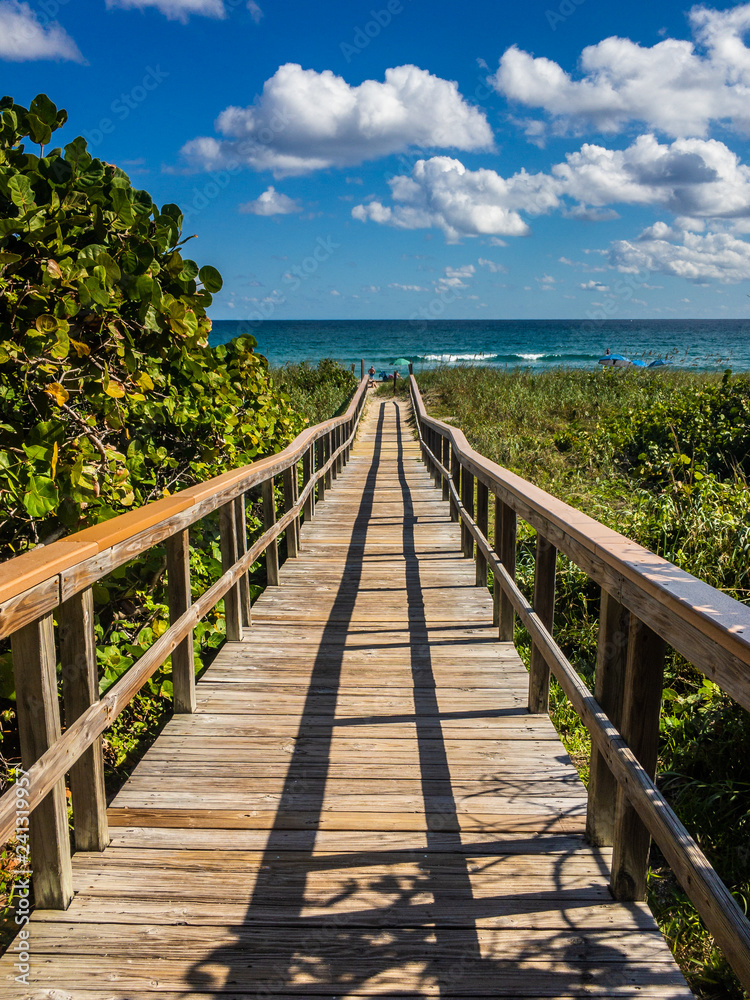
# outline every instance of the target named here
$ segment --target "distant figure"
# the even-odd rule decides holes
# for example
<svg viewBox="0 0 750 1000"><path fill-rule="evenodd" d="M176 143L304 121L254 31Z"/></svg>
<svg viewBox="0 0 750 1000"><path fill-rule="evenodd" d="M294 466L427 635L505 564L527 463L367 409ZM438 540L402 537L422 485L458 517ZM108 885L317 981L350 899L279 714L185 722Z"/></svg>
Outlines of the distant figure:
<svg viewBox="0 0 750 1000"><path fill-rule="evenodd" d="M605 355L610 355L610 350L608 347L605 352Z"/></svg>
<svg viewBox="0 0 750 1000"><path fill-rule="evenodd" d="M368 371L369 380L368 383L368 388L375 386L375 382L374 378L375 374L375 369L372 365Z"/></svg>

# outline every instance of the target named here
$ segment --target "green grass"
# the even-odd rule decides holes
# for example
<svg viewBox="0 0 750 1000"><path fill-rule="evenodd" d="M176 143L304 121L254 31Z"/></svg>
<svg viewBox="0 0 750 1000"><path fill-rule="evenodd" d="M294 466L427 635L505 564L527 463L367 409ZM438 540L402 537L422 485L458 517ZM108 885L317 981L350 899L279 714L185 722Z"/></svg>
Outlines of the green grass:
<svg viewBox="0 0 750 1000"><path fill-rule="evenodd" d="M604 371L506 372L489 368L462 367L428 371L417 377L428 412L461 428L474 449L746 603L750 594L750 520L747 515L747 476L750 465L750 378L680 372ZM743 908L750 898L750 717L678 655L670 653L666 667L659 764L659 785ZM703 998L747 998L656 848L652 849L648 899L694 991ZM594 683L600 590L563 555L559 555L555 637L589 687ZM584 781L588 779L590 737L554 680L550 694L550 714ZM518 583L529 597L532 591L535 533L527 525L519 524ZM518 628L514 639L527 665L530 643L525 629ZM392 395L392 386L379 391Z"/></svg>

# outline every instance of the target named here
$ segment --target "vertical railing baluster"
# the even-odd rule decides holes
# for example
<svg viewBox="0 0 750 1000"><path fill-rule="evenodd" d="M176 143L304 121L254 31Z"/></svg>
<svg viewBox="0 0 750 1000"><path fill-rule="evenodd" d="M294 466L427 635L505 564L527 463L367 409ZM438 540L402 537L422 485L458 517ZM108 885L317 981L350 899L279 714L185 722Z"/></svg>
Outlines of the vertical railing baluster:
<svg viewBox="0 0 750 1000"><path fill-rule="evenodd" d="M618 731L622 722L622 712L627 646L629 612L602 587L600 618L594 690L594 697ZM600 752L593 745L591 750L586 833L590 842L596 846L612 846L614 834L617 782Z"/></svg>
<svg viewBox="0 0 750 1000"><path fill-rule="evenodd" d="M292 509L295 504L295 488L297 480L297 469L296 464L294 464L282 472L283 483L284 507L285 513ZM286 531L287 553L289 558L296 558L298 554L297 519L296 517L288 527Z"/></svg>
<svg viewBox="0 0 750 1000"><path fill-rule="evenodd" d="M441 436L441 457L442 463L445 469L450 469L450 442L448 436ZM442 497L443 501L448 501L450 497L449 484L447 476L443 474L442 481Z"/></svg>
<svg viewBox="0 0 750 1000"><path fill-rule="evenodd" d="M474 512L474 476L466 468L462 466L461 471L461 495L462 503L467 513L473 518ZM461 521L462 547L463 555L467 558L473 558L474 546L473 538L469 528Z"/></svg>
<svg viewBox="0 0 750 1000"><path fill-rule="evenodd" d="M168 538L165 543L167 562L167 593L170 624L172 624L188 610L192 602L190 570L190 556L189 529L183 529ZM172 653L173 706L175 714L192 714L196 708L193 636L192 630L179 644Z"/></svg>
<svg viewBox="0 0 750 1000"><path fill-rule="evenodd" d="M332 431L329 430L324 436L324 465L330 462L332 454ZM333 467L331 463L325 475L325 485L326 489L330 489L332 487L333 479Z"/></svg>
<svg viewBox="0 0 750 1000"><path fill-rule="evenodd" d="M663 639L631 613L630 617L625 672L621 733L638 760L652 779L655 775L658 751L660 713L666 645ZM650 846L650 835L628 799L622 787L618 785L613 848L611 886L613 894L619 900L643 900L646 896L646 879Z"/></svg>
<svg viewBox="0 0 750 1000"><path fill-rule="evenodd" d="M236 519L234 501L233 500L224 504L219 510L222 569L224 573L232 567L239 557ZM243 637L242 631L241 600L240 585L238 580L225 594L224 600L226 635L228 641L241 641Z"/></svg>
<svg viewBox="0 0 750 1000"><path fill-rule="evenodd" d="M242 557L248 550L246 506L244 493L235 499L234 504L236 525L238 557ZM239 582L240 586L240 601L241 623L243 629L251 627L252 619L250 585L249 575L247 571L241 575Z"/></svg>
<svg viewBox="0 0 750 1000"><path fill-rule="evenodd" d="M552 634L554 616L557 548L538 532L537 536L533 606L536 613L547 630ZM550 673L550 668L538 646L532 642L530 659L528 709L531 714L541 714L548 712Z"/></svg>
<svg viewBox="0 0 750 1000"><path fill-rule="evenodd" d="M46 614L15 632L11 639L16 691L16 708L19 730L22 765L26 771L60 738L61 726L57 686L55 642L52 615ZM30 857L34 883L34 897L38 908L65 910L73 897L72 874L65 786L65 779L61 778L29 817L30 837Z"/></svg>
<svg viewBox="0 0 750 1000"><path fill-rule="evenodd" d="M322 470L325 464L326 458L325 435L317 440L315 449L316 453L316 459L317 471ZM325 498L325 493L328 482L328 478L326 474L321 474L318 479L317 484L318 495L317 493L317 500L322 502Z"/></svg>
<svg viewBox="0 0 750 1000"><path fill-rule="evenodd" d="M263 482L261 489L262 493L263 521L264 532L270 529L276 524L276 512L274 476ZM265 553L267 584L271 586L277 586L279 582L278 538L274 538L269 542Z"/></svg>
<svg viewBox="0 0 750 1000"><path fill-rule="evenodd" d="M57 611L65 722L68 727L99 699L99 690L92 588L88 587L64 602ZM70 771L70 785L73 814L75 847L81 851L103 851L109 842L102 742L101 735L72 765Z"/></svg>
<svg viewBox="0 0 750 1000"><path fill-rule="evenodd" d="M481 480L477 479L477 488L476 523L480 532L487 538L489 530L489 489ZM476 586L487 587L487 559L477 544L476 553Z"/></svg>
<svg viewBox="0 0 750 1000"><path fill-rule="evenodd" d="M303 454L302 463L303 490L306 487L312 477L315 463L314 449L314 445L311 444ZM314 519L315 501L315 488L313 487L305 500L303 510L305 524L310 523Z"/></svg>
<svg viewBox="0 0 750 1000"><path fill-rule="evenodd" d="M451 456L450 463L451 475L454 486L459 496L461 495L461 470L460 461L457 453L455 447L451 444ZM459 514L456 502L451 494L450 505L450 514L451 520L455 522L459 520Z"/></svg>
<svg viewBox="0 0 750 1000"><path fill-rule="evenodd" d="M516 571L517 519L515 511L507 504L498 498L496 509L495 548L501 563L510 577L515 580ZM499 641L512 642L514 637L515 612L511 601L500 587L496 585L495 589L498 605L497 618Z"/></svg>

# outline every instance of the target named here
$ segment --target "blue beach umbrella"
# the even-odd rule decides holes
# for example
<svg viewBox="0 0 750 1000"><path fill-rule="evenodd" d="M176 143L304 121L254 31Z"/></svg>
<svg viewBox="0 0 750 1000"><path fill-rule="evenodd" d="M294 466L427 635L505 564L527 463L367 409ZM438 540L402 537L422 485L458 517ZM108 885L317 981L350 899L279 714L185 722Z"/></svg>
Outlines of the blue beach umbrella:
<svg viewBox="0 0 750 1000"><path fill-rule="evenodd" d="M601 365L606 365L616 367L624 367L629 366L633 363L629 359L619 354L613 353L615 354L608 354L600 358L598 362Z"/></svg>
<svg viewBox="0 0 750 1000"><path fill-rule="evenodd" d="M650 368L652 368L666 366L673 364L669 361L664 359L656 359L647 366Z"/></svg>
<svg viewBox="0 0 750 1000"><path fill-rule="evenodd" d="M648 367L645 361L641 360L633 360L630 365L641 368L645 368Z"/></svg>

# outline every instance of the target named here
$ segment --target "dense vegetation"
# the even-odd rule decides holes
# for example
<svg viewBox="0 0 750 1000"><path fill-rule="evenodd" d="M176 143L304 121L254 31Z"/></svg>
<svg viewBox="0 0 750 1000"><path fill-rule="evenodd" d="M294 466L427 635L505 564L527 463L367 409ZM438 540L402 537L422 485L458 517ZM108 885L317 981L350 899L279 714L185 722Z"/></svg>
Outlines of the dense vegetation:
<svg viewBox="0 0 750 1000"><path fill-rule="evenodd" d="M750 519L748 515L747 475L750 470L750 376L704 376L678 372L566 371L507 373L487 368L453 368L421 373L417 379L430 412L459 426L477 450L744 602L750 600ZM660 786L746 912L750 898L750 718L715 686L674 653L667 663L661 730ZM653 848L649 884L651 904L696 992L707 998L745 996L659 854ZM560 555L555 634L562 647L591 687L595 668L599 598L598 587ZM590 749L588 734L553 680L550 712L585 781ZM529 597L533 583L534 533L528 527L519 533L519 582ZM529 637L520 627L515 638L523 656L528 656Z"/></svg>
<svg viewBox="0 0 750 1000"><path fill-rule="evenodd" d="M184 257L183 215L177 205L156 206L147 192L134 189L124 171L91 156L82 137L45 152L52 136L68 117L42 94L26 110L8 98L0 99L0 559L5 559L283 448L308 423L332 415L352 394L353 376L330 361L315 370L283 371L276 382L250 336L210 349L207 309L223 282L217 270ZM100 690L107 690L168 626L164 551L158 546L141 558L117 570L94 588ZM169 664L155 675L105 736L105 756L110 786L121 780L169 710L172 691ZM1 785L12 778L12 764L18 757L12 666L7 643L0 648ZM195 590L205 590L221 573L217 518L208 518L191 530L191 568ZM197 667L205 666L224 637L222 603L194 631ZM12 881L13 849L5 851L0 869L0 897ZM248 531L260 528L259 505L248 504ZM252 583L256 594L263 585L262 571L256 566Z"/></svg>

